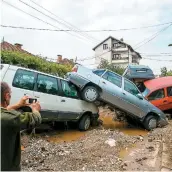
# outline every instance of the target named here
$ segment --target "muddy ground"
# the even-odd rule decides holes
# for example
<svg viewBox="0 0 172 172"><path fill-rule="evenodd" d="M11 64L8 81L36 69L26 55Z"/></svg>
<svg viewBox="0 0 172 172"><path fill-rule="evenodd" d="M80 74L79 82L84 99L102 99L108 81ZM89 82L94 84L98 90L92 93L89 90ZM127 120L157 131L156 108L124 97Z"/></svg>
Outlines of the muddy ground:
<svg viewBox="0 0 172 172"><path fill-rule="evenodd" d="M101 119L104 121L103 126L92 128L86 132L80 132L75 128L65 128L63 127L57 130L52 130L37 132L36 137L26 135L22 136L22 170L33 171L76 171L94 171L92 170L101 171L111 171L124 170L131 171L129 170L145 171L166 170L171 168L172 156L172 120L169 125L163 128L159 128L149 132L141 128L133 128L126 123L113 121L114 113L106 109L101 109Z"/></svg>

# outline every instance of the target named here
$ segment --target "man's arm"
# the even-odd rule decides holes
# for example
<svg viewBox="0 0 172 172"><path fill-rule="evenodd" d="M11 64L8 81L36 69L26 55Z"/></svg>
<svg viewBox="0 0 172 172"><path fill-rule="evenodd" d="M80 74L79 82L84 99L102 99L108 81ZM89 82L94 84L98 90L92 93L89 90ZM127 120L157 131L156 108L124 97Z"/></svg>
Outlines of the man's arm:
<svg viewBox="0 0 172 172"><path fill-rule="evenodd" d="M37 111L33 111L35 112L25 112L21 114L20 114L19 118L20 116L20 122L22 127L27 128L32 128L40 124L41 124L41 116L39 112Z"/></svg>
<svg viewBox="0 0 172 172"><path fill-rule="evenodd" d="M39 102L34 103L30 104L27 104L26 101L30 98L27 96L23 96L25 97L22 97L20 101L17 103L13 105L8 106L7 109L8 110L16 110L20 108L21 107L26 106L30 105L29 106L32 110L32 112L25 112L19 115L21 125L22 129L24 126L24 128L33 127L40 124L41 122L41 116L39 112L41 108Z"/></svg>
<svg viewBox="0 0 172 172"><path fill-rule="evenodd" d="M27 96L23 96L18 103L17 103L13 105L9 105L7 108L7 110L16 110L20 108L21 107L29 105L29 104L26 103L26 101L30 98Z"/></svg>

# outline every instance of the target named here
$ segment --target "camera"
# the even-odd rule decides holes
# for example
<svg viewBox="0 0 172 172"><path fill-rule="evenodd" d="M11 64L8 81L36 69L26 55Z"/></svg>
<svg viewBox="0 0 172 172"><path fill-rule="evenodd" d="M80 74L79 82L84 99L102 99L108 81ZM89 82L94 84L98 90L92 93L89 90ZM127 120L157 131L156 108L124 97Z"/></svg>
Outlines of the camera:
<svg viewBox="0 0 172 172"><path fill-rule="evenodd" d="M29 98L29 104L34 103L38 102L37 101L37 99L31 98Z"/></svg>

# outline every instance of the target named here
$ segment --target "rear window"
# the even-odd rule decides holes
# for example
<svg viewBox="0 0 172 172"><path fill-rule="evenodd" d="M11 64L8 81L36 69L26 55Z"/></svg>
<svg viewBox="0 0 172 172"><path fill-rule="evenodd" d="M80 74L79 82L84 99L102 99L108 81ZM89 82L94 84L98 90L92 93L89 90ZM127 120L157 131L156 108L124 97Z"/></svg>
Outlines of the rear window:
<svg viewBox="0 0 172 172"><path fill-rule="evenodd" d="M172 87L168 87L167 90L167 94L168 96L172 96Z"/></svg>
<svg viewBox="0 0 172 172"><path fill-rule="evenodd" d="M100 70L94 70L93 73L99 76L103 76L101 75L106 71L102 69Z"/></svg>
<svg viewBox="0 0 172 172"><path fill-rule="evenodd" d="M2 70L4 66L5 65L0 65L0 70Z"/></svg>

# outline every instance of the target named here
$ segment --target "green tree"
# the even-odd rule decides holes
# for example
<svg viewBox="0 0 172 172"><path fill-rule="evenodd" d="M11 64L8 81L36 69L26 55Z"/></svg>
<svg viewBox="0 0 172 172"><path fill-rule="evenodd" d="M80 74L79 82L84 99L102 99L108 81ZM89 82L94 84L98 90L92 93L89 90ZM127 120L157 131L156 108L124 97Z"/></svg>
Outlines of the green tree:
<svg viewBox="0 0 172 172"><path fill-rule="evenodd" d="M164 68L161 68L161 76L172 76L172 70L170 70L168 71L166 67L162 67Z"/></svg>
<svg viewBox="0 0 172 172"><path fill-rule="evenodd" d="M172 76L172 70L170 70L168 71L166 67L162 67L164 68L161 68L161 76Z"/></svg>
<svg viewBox="0 0 172 172"><path fill-rule="evenodd" d="M53 62L50 62L45 59L38 57L40 56L35 56L24 53L18 52L6 51L2 51L1 54L1 63L11 64L21 66L23 67L32 69L47 73L54 75L63 77L67 72L71 71L71 70L73 66L71 65L58 64Z"/></svg>
<svg viewBox="0 0 172 172"><path fill-rule="evenodd" d="M171 70L167 72L167 76L172 76L172 70Z"/></svg>
<svg viewBox="0 0 172 172"><path fill-rule="evenodd" d="M103 59L101 59L100 64L99 63L98 68L101 69L101 68L110 70L121 75L123 74L125 69L121 67L117 66L113 65L115 64L110 64L107 60Z"/></svg>
<svg viewBox="0 0 172 172"><path fill-rule="evenodd" d="M167 69L168 68L164 67L162 68L161 69L161 76L166 76L167 74Z"/></svg>

